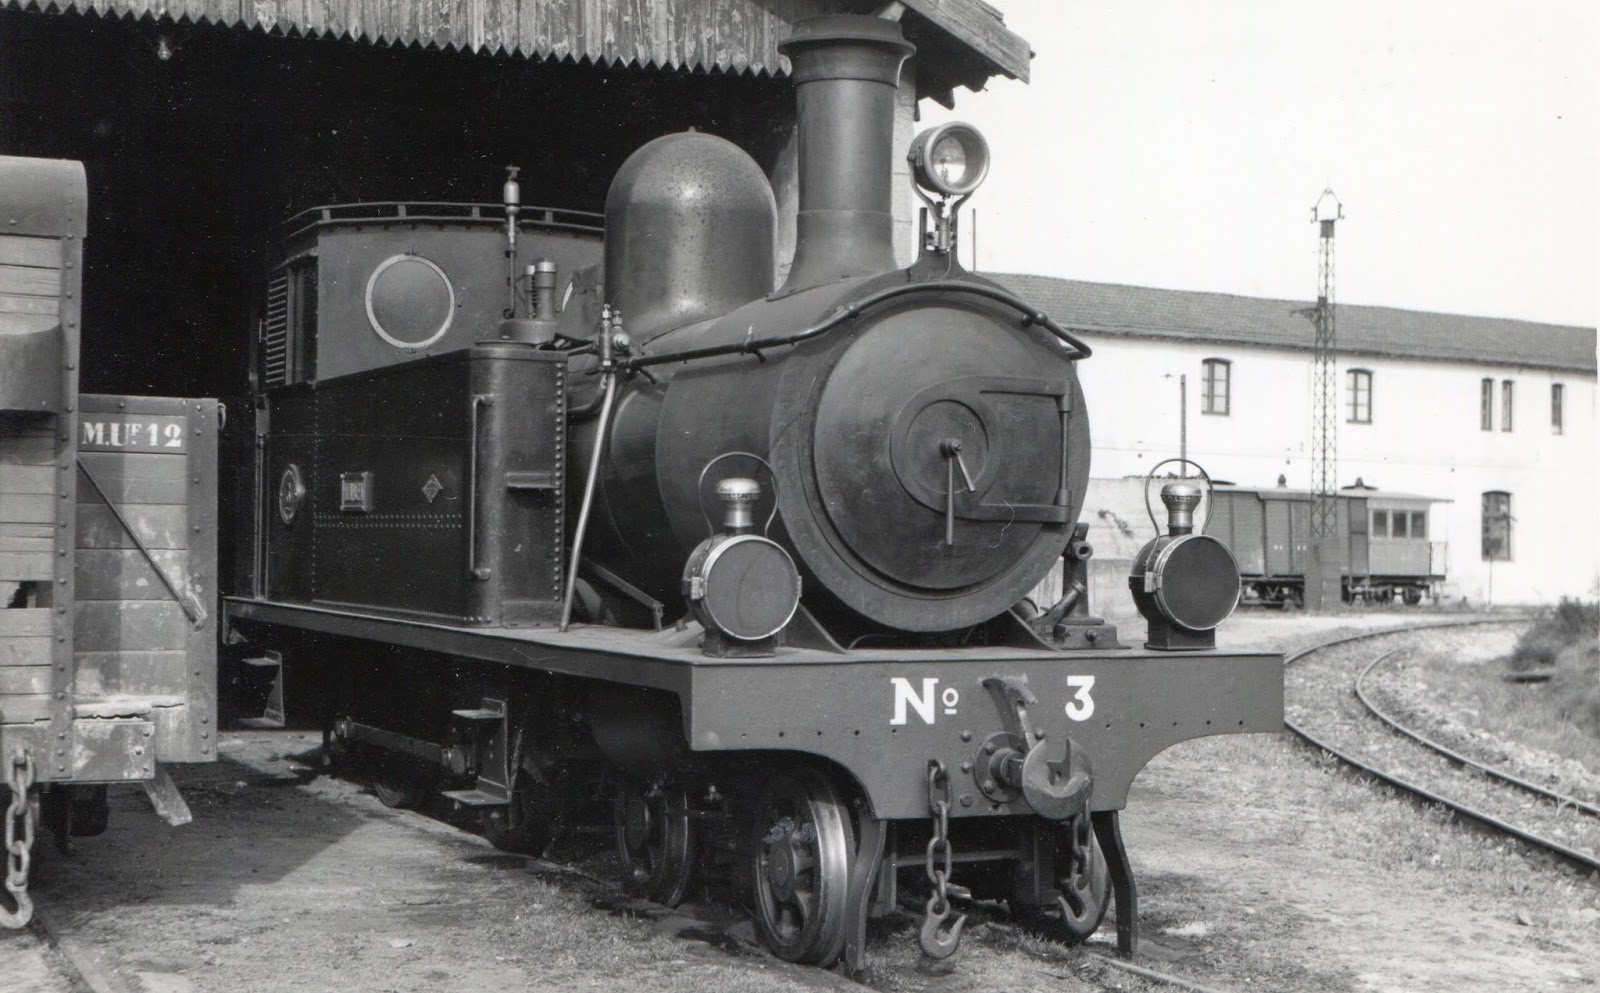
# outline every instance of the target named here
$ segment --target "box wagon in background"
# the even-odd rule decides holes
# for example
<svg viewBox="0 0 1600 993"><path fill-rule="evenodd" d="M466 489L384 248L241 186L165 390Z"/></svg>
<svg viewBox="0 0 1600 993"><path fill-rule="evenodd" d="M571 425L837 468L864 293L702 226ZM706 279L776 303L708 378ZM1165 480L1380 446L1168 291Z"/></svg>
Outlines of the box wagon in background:
<svg viewBox="0 0 1600 993"><path fill-rule="evenodd" d="M1359 482L1339 493L1336 506L1337 543L1343 600L1388 603L1398 597L1408 605L1419 605L1426 595L1436 598L1446 576L1447 544L1434 538L1430 510L1434 504L1449 502L1438 498L1376 489ZM1230 544L1241 571L1243 602L1273 605L1303 605L1310 530L1311 492L1285 488L1251 488L1219 483L1215 490L1215 507L1206 530Z"/></svg>

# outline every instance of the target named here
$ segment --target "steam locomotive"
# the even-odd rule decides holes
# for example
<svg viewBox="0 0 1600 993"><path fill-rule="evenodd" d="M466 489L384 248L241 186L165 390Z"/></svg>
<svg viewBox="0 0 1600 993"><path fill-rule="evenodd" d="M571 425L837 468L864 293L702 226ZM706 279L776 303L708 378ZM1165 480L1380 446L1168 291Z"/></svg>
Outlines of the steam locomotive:
<svg viewBox="0 0 1600 993"><path fill-rule="evenodd" d="M840 15L802 23L784 44L798 98L797 253L782 285L774 277L774 192L756 162L730 142L693 130L650 141L620 167L601 215L525 206L513 172L502 205L370 204L317 208L289 223L279 262L266 277L256 332L254 461L240 532L249 575L223 606L228 641L323 713L330 750L364 759L386 803L411 803L431 790L480 813L487 837L504 848L537 853L582 802L604 791L632 886L663 904L683 900L697 877L744 879L764 944L788 961L860 964L867 918L926 893L922 948L948 956L961 938L951 890L1000 899L1068 941L1093 933L1115 895L1120 945L1133 951L1136 891L1116 820L1137 770L1168 745L1204 735L1278 730L1283 715L1280 656L1216 651L1212 632L1237 601L1239 573L1223 543L1192 531L1193 486L1168 485L1172 527L1148 546L1131 584L1150 625L1145 648L1128 648L1083 598L1087 530L1078 520L1089 472L1090 428L1076 368L1091 349L1036 308L957 264L958 210L983 180L989 153L975 129L955 123L924 132L910 150L924 209L920 259L901 270L892 252L892 124L899 69L913 49L890 20ZM1064 596L1033 592L1054 574Z"/></svg>

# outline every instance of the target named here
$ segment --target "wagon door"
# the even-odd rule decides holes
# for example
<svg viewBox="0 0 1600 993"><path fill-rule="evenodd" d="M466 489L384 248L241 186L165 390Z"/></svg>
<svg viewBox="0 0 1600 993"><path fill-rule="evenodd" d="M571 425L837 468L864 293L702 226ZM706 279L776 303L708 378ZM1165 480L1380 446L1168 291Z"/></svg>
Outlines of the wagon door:
<svg viewBox="0 0 1600 993"><path fill-rule="evenodd" d="M156 774L155 762L207 762L215 758L216 512L218 405L216 400L83 396L79 434L75 712L82 779L148 779ZM121 747L131 728L152 736L131 750Z"/></svg>
<svg viewBox="0 0 1600 993"><path fill-rule="evenodd" d="M1291 532L1291 503L1286 499L1263 496L1263 502L1265 543L1264 554L1265 575L1278 577L1297 574L1297 570L1293 556L1293 542Z"/></svg>
<svg viewBox="0 0 1600 993"><path fill-rule="evenodd" d="M1350 498L1341 502L1346 505L1350 573L1351 577L1364 577L1369 575L1369 512L1367 499Z"/></svg>

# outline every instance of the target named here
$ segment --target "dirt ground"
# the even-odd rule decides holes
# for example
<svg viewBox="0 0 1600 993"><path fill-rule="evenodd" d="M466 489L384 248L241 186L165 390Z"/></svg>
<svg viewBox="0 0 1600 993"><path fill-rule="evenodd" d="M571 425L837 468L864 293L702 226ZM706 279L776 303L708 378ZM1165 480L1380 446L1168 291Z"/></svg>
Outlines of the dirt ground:
<svg viewBox="0 0 1600 993"><path fill-rule="evenodd" d="M747 950L748 922L657 914L620 902L584 877L529 865L436 818L386 809L356 783L316 776L308 763L316 741L300 732L250 732L225 738L221 763L185 770L180 778L196 823L173 830L155 818L138 790L114 792L111 831L79 842L71 857L49 851L36 859L35 896L53 922L129 990L143 993L319 991L634 990L816 990L848 986L832 973L791 967ZM1136 783L1123 824L1140 884L1143 937L1139 961L1217 989L1309 991L1577 991L1600 986L1600 880L1579 878L1360 782L1286 737L1257 735L1190 742L1157 757ZM1086 957L1024 936L1001 921L976 924L952 969L930 970L917 963L913 918L874 926L867 983L884 990L1137 990L1155 988ZM1229 624L1221 640L1236 647L1296 647L1335 629L1392 626L1408 615L1383 612L1330 618L1253 614ZM0 934L0 993L68 993L55 955L34 933ZM1108 925L1090 947L1108 953L1114 934ZM1484 636L1482 651L1496 651L1506 639Z"/></svg>

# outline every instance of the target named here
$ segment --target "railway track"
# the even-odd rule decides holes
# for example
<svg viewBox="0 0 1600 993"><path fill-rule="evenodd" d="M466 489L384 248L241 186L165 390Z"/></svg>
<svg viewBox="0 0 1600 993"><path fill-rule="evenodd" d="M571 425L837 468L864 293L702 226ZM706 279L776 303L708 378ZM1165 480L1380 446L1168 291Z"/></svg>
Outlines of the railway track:
<svg viewBox="0 0 1600 993"><path fill-rule="evenodd" d="M1345 763L1412 796L1439 805L1494 832L1512 837L1583 871L1600 871L1600 804L1547 789L1509 771L1444 746L1394 717L1378 703L1366 680L1379 667L1404 655L1419 636L1452 637L1451 629L1524 623L1525 617L1438 624L1368 633L1321 644L1289 655L1290 686L1308 701L1290 705L1286 726L1305 741ZM1402 646L1379 645L1399 639Z"/></svg>

